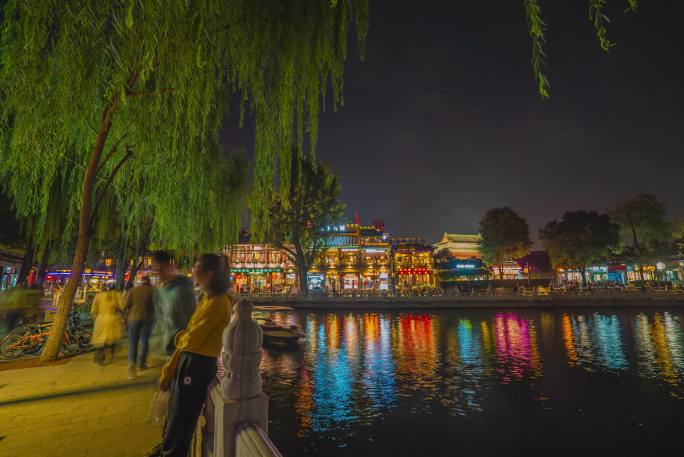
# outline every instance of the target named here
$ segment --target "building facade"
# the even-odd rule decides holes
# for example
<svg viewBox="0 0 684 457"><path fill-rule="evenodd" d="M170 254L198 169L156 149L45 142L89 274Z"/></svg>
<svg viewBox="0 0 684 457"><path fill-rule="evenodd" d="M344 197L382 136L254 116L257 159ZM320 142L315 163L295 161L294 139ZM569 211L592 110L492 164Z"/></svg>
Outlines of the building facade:
<svg viewBox="0 0 684 457"><path fill-rule="evenodd" d="M392 237L391 242L393 261L393 272L396 283L396 287L397 293L404 294L427 292L436 287L433 253L433 248L425 242L422 238L410 237Z"/></svg>
<svg viewBox="0 0 684 457"><path fill-rule="evenodd" d="M386 293L391 289L391 245L382 226L362 226L356 223L343 225L329 229L331 233L328 242L328 247L315 263L308 273L309 288L312 292L321 291L329 293L342 293L346 291L359 290L374 291Z"/></svg>
<svg viewBox="0 0 684 457"><path fill-rule="evenodd" d="M288 256L283 250L267 244L240 243L228 246L223 250L228 259L230 270L231 287L234 291L255 294L286 294L296 292L296 270L294 264L290 261Z"/></svg>
<svg viewBox="0 0 684 457"><path fill-rule="evenodd" d="M481 238L479 234L458 234L445 232L440 241L439 241L433 245L435 252L446 251L453 259L481 259L482 257L479 249Z"/></svg>

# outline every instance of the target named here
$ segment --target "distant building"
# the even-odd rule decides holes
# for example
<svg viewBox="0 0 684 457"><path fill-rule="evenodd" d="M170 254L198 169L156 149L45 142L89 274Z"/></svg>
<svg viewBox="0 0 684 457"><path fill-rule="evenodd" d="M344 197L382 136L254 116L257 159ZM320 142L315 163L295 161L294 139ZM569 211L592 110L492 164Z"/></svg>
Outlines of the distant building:
<svg viewBox="0 0 684 457"><path fill-rule="evenodd" d="M308 281L310 290L325 289L330 292L340 292L359 289L381 291L389 291L391 282L390 260L391 254L391 246L384 231L384 223L379 224L377 220L373 226L363 226L356 223L352 224L344 224L337 227L330 227L331 236L328 242L328 249L308 272Z"/></svg>
<svg viewBox="0 0 684 457"><path fill-rule="evenodd" d="M0 291L13 287L17 280L18 272L21 266L23 259L21 256L5 251L0 251Z"/></svg>
<svg viewBox="0 0 684 457"><path fill-rule="evenodd" d="M442 237L441 240L433 245L435 252L446 250L454 259L481 259L482 257L479 249L480 247L481 238L479 234L454 234L445 232Z"/></svg>
<svg viewBox="0 0 684 457"><path fill-rule="evenodd" d="M433 248L425 242L422 238L410 237L392 237L391 240L394 269L394 273L396 280L396 287L398 292L409 292L416 289L428 289L436 286L434 271L433 252Z"/></svg>
<svg viewBox="0 0 684 457"><path fill-rule="evenodd" d="M296 269L283 250L267 244L260 244L240 243L227 246L224 250L224 254L228 257L230 269L231 288L238 292L242 291L256 294L261 293L291 293L296 285Z"/></svg>

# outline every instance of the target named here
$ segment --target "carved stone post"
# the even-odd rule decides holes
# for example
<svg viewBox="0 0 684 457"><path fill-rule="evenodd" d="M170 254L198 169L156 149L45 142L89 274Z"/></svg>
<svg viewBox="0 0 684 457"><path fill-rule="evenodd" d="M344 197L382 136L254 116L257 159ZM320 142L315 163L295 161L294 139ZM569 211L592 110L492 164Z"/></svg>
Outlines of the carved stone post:
<svg viewBox="0 0 684 457"><path fill-rule="evenodd" d="M220 382L208 392L206 413L207 423L204 429L204 444L201 456L234 457L236 433L240 424L247 421L257 424L266 432L268 428L268 397L261 391L262 383L259 369L263 336L262 330L252 318L253 304L243 299L234 306L235 313L230 323L223 332L223 346L221 358L225 372Z"/></svg>
<svg viewBox="0 0 684 457"><path fill-rule="evenodd" d="M252 304L245 300L241 300L235 307L235 315L233 319L223 332L223 348L221 356L226 375L221 381L221 391L224 398L235 400L242 400L254 397L261 393L262 383L259 368L262 356L261 349L263 338L263 332L259 325L252 319L251 315L254 308Z"/></svg>

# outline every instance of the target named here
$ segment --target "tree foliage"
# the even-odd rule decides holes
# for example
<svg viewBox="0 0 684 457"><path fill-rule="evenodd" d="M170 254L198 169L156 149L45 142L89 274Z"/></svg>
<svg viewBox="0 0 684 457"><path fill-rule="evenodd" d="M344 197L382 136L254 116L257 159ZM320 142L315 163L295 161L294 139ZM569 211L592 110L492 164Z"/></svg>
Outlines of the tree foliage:
<svg viewBox="0 0 684 457"><path fill-rule="evenodd" d="M341 103L342 73L347 53L347 30L355 18L359 41L365 40L367 17L365 0L323 3L317 0L224 0L149 2L138 0L108 0L44 1L10 0L4 5L0 37L0 177L8 183L8 191L21 215L38 214L44 226L52 188L56 182L68 184L64 234L73 233L78 225L71 278L63 294L43 358L55 358L68 313L96 227L112 201L109 194L130 191L129 183L144 182L144 199L154 210L154 237L168 245L197 249L214 249L238 237L240 208L234 192L225 183L234 165L219 148L218 135L231 93L241 94L240 116L249 108L256 119L255 160L255 192L252 199L253 229L258 235L266 230L269 195L276 181L286 189L290 179L290 144L301 144L305 131L315 145L319 108L330 86L333 107Z"/></svg>
<svg viewBox="0 0 684 457"><path fill-rule="evenodd" d="M356 20L359 41L365 40L367 21L366 2L274 1L261 0L144 2L133 0L81 1L69 2L9 0L5 6L1 40L0 90L2 94L2 159L0 171L10 182L9 190L21 214L46 213L50 190L61 174L68 175L70 212L79 211L82 175L104 112L114 110L106 146L122 142L98 172L97 185L102 188L128 147L132 155L111 184L114 189L126 189L132 180L145 180L145 197L156 209L156 238L175 245L215 246L216 239L203 238L218 233L210 228L223 223L220 206L227 198L214 190L225 166L215 166L220 160L217 135L231 91L243 95L237 114L247 110L256 116L256 190L252 201L257 234L267 221L263 216L269 201L268 192L280 170L282 183L288 183L290 146L295 134L298 145L307 131L312 146L316 142L319 107L330 87L333 107L341 103L343 65L346 58L349 21ZM202 234L198 240L187 235Z"/></svg>
<svg viewBox="0 0 684 457"><path fill-rule="evenodd" d="M3 221L0 225L0 248L15 251L22 248L25 240L20 222L16 217L11 201L4 195L0 191L0 221Z"/></svg>
<svg viewBox="0 0 684 457"><path fill-rule="evenodd" d="M503 263L508 260L519 258L527 254L531 246L529 224L509 207L490 209L479 223L479 232L481 236L480 251L487 264L499 266L501 278L503 274Z"/></svg>
<svg viewBox="0 0 684 457"><path fill-rule="evenodd" d="M337 201L340 185L337 176L331 173L326 164L318 163L311 155L293 159L292 176L288 198L276 194L271 203L270 210L271 223L268 240L284 250L298 268L300 293L308 294L307 271L327 248L331 234L330 227L337 227L343 216L344 205Z"/></svg>
<svg viewBox="0 0 684 457"><path fill-rule="evenodd" d="M587 266L600 259L608 257L613 249L617 246L619 238L619 227L612 222L608 214L600 214L595 211L567 211L559 221L553 220L539 230L540 241L548 253L554 268L566 268L577 269L582 273L583 281L586 281L585 271Z"/></svg>
<svg viewBox="0 0 684 457"><path fill-rule="evenodd" d="M620 201L615 206L610 213L613 220L620 228L620 239L621 245L627 247L640 261L646 257L660 245L671 240L671 234L670 225L666 218L666 209L664 204L656 195L640 193Z"/></svg>

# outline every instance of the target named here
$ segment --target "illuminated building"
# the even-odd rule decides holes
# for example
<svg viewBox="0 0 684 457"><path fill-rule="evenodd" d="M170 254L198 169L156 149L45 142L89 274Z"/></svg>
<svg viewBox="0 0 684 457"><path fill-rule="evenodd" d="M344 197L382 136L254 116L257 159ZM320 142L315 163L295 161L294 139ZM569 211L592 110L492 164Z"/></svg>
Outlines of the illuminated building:
<svg viewBox="0 0 684 457"><path fill-rule="evenodd" d="M235 291L242 291L252 293L290 293L296 283L296 268L284 251L267 244L255 244L241 243L228 246L224 249L224 254L229 258L231 286Z"/></svg>
<svg viewBox="0 0 684 457"><path fill-rule="evenodd" d="M479 250L481 238L479 234L451 234L445 232L441 240L433 245L434 249L434 263L437 276L441 287L446 288L453 286L458 282L482 281L488 279L490 275L484 264Z"/></svg>
<svg viewBox="0 0 684 457"><path fill-rule="evenodd" d="M332 233L328 241L328 247L326 251L308 272L308 279L311 290L326 288L330 292L341 292L345 290L352 290L389 291L391 284L391 245L384 231L384 225L378 222L371 226L362 226L357 223L328 228Z"/></svg>
<svg viewBox="0 0 684 457"><path fill-rule="evenodd" d="M455 259L481 259L482 257L479 249L481 240L480 234L451 234L445 232L441 240L433 245L435 252L445 250Z"/></svg>
<svg viewBox="0 0 684 457"><path fill-rule="evenodd" d="M392 237L391 242L394 268L392 269L396 279L396 287L398 292L430 288L435 287L435 283L433 257L433 248L427 244L422 238L408 237Z"/></svg>

